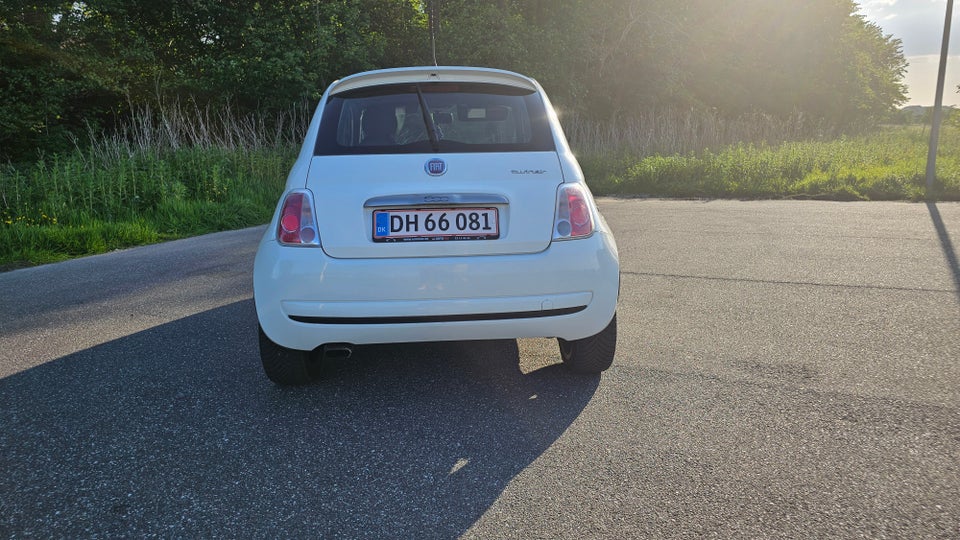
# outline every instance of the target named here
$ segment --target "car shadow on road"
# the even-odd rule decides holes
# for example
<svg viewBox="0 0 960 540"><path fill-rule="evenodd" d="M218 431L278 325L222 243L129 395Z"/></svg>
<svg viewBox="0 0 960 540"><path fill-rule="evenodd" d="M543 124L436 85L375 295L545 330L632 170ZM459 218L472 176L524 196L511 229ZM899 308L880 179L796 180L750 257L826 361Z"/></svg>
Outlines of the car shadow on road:
<svg viewBox="0 0 960 540"><path fill-rule="evenodd" d="M932 202L927 202L927 207L929 212L944 254L945 259L951 271L956 291L958 301L960 301L960 264L953 243L947 230L936 203Z"/></svg>
<svg viewBox="0 0 960 540"><path fill-rule="evenodd" d="M516 340L359 347L353 359L329 365L323 382L304 388L276 388L262 375L256 349L256 320L252 301L244 301L175 321L44 364L0 381L0 534L7 536L74 537L102 536L387 537L457 537L482 515L510 483L560 437L592 399L600 378L573 376L556 364L524 373Z"/></svg>

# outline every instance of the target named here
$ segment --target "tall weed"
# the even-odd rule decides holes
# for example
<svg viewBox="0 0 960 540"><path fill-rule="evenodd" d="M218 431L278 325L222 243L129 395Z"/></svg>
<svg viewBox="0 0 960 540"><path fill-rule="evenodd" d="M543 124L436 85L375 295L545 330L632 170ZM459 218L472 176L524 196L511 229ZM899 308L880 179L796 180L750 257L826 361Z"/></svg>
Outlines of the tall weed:
<svg viewBox="0 0 960 540"><path fill-rule="evenodd" d="M43 156L30 166L0 165L0 266L25 262L40 263L162 240L268 222L310 118L305 106L274 117L240 115L228 109L211 110L174 102L139 108L128 123L111 135L92 135L90 144L67 154ZM926 132L911 127L885 128L860 136L839 136L799 115L786 120L757 114L729 120L709 111L663 110L628 120L600 123L569 116L563 119L564 129L595 193L685 197L880 199L919 200L925 196ZM935 195L942 200L960 200L960 128L946 127L942 130Z"/></svg>
<svg viewBox="0 0 960 540"><path fill-rule="evenodd" d="M708 148L670 155L655 153L651 155L587 154L581 161L589 182L597 194L623 194L684 197L792 198L821 198L845 200L919 200L925 197L926 134L912 127L881 128L870 134L826 140L791 141L774 144L763 142L733 144L716 151ZM960 200L960 131L948 128L942 132L937 164L937 176L934 195L941 200Z"/></svg>
<svg viewBox="0 0 960 540"><path fill-rule="evenodd" d="M606 121L596 121L573 115L562 116L563 127L572 147L582 156L631 156L638 157L656 155L696 154L709 150L717 151L728 146L744 143L773 145L792 140L820 140L835 137L835 127L821 121L816 121L799 112L787 118L783 118L761 113L748 114L733 118L725 116L714 110L694 109L668 109L651 109L640 115Z"/></svg>
<svg viewBox="0 0 960 540"><path fill-rule="evenodd" d="M66 154L42 157L29 167L0 166L0 265L22 261L43 262L173 238L258 224L269 220L295 154L297 138L301 138L307 118L297 110L269 121L254 117L238 117L229 111L191 110L177 105L155 112L143 108L120 133L93 139L93 144Z"/></svg>

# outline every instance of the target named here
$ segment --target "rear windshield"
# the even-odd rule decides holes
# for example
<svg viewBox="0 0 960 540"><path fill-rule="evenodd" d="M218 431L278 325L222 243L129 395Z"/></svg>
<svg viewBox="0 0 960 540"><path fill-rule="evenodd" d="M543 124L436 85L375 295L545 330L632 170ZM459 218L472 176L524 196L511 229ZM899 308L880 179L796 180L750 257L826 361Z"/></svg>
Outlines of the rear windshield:
<svg viewBox="0 0 960 540"><path fill-rule="evenodd" d="M321 155L413 153L544 151L554 150L554 146L543 102L535 92L510 86L487 84L422 83L375 86L344 92L330 96L323 112L315 153Z"/></svg>

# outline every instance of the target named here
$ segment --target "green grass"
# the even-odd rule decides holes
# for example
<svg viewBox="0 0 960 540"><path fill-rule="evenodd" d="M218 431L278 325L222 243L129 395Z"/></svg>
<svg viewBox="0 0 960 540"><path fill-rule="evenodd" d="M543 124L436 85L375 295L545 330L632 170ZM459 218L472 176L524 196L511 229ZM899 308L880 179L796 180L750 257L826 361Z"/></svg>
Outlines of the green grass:
<svg viewBox="0 0 960 540"><path fill-rule="evenodd" d="M90 151L42 159L28 168L0 167L0 265L15 266L50 262L170 239L261 224L269 220L295 155L295 147L227 150L216 148L197 148L105 153Z"/></svg>
<svg viewBox="0 0 960 540"><path fill-rule="evenodd" d="M922 200L925 196L925 176L928 134L920 128L882 128L872 134L826 141L787 142L776 145L739 143L716 151L709 150L681 155L632 156L627 152L620 151L619 157L594 154L579 156L588 182L596 194L642 195L676 197L791 198L815 198L837 200ZM941 200L960 200L960 129L945 127L941 137L934 196Z"/></svg>
<svg viewBox="0 0 960 540"><path fill-rule="evenodd" d="M124 139L103 139L86 150L42 159L27 167L0 166L0 269L55 261L149 243L266 223L270 219L296 151L289 135L266 140L201 139L182 142L185 137L149 130L149 126L136 125ZM776 142L777 125L763 131L755 143L727 143L718 136L728 132L720 122L708 131L697 126L698 138L683 132L688 121L654 124L657 131L647 133L638 124L624 137L597 138L597 131L578 127L570 138L592 190L599 195L636 195L678 197L740 198L814 198L838 200L922 200L925 196L925 173L928 133L917 127L884 128L868 135L819 141L816 137L797 142ZM934 196L941 200L960 200L960 128L949 126L942 131ZM651 150L657 133L669 139L672 148L687 150L670 154ZM163 124L189 126L189 119ZM262 133L253 128L234 132Z"/></svg>

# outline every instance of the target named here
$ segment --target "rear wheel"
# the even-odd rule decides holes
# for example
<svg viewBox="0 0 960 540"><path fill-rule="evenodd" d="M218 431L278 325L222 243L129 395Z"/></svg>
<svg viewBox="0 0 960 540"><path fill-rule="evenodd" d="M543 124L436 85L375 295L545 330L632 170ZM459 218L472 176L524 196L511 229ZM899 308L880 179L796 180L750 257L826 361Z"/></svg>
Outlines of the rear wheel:
<svg viewBox="0 0 960 540"><path fill-rule="evenodd" d="M303 351L286 348L279 345L270 340L258 325L260 355L265 373L270 380L279 385L302 385L310 383L313 379L311 372L312 363L310 351Z"/></svg>
<svg viewBox="0 0 960 540"><path fill-rule="evenodd" d="M599 373L609 368L612 364L615 355L617 331L616 322L616 313L607 326L597 334L582 339L569 341L558 338L559 346L563 362L570 370L581 373Z"/></svg>

